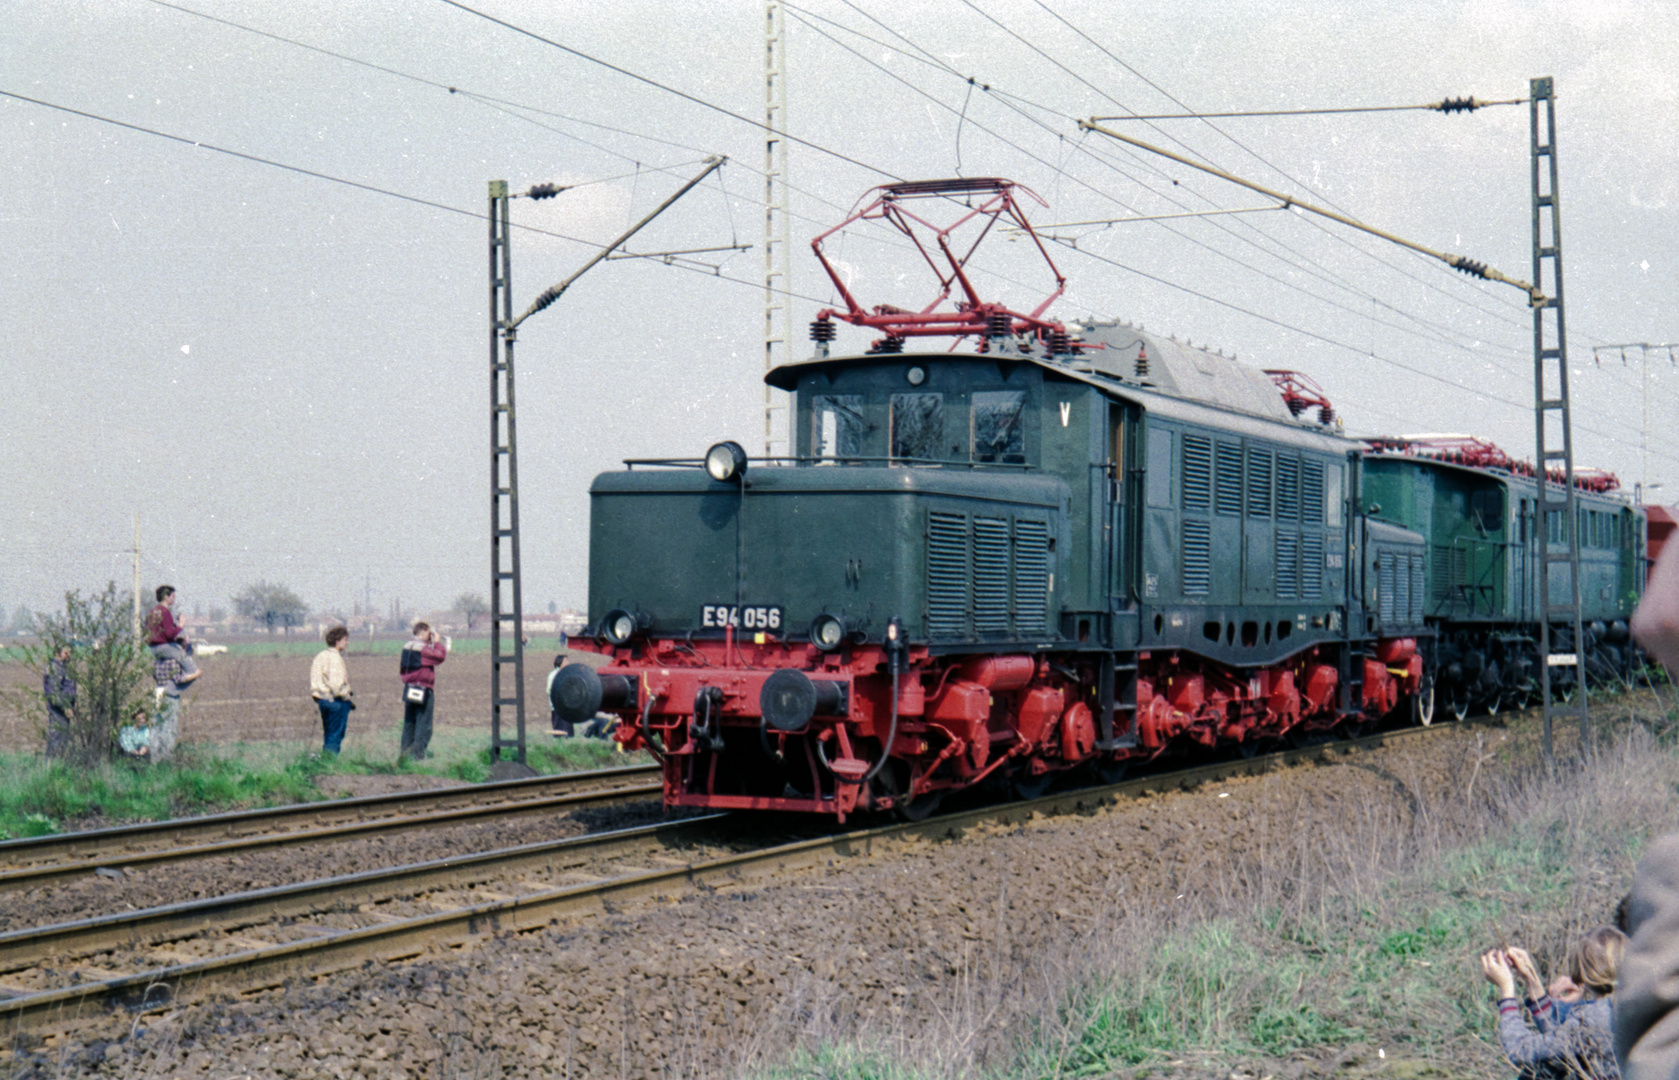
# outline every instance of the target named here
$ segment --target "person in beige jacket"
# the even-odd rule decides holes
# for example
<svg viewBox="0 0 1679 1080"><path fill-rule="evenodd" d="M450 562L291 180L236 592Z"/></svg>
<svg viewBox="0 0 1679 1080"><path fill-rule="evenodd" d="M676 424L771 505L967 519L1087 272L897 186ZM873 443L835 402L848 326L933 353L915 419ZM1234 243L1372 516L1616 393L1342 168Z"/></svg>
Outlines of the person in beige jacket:
<svg viewBox="0 0 1679 1080"><path fill-rule="evenodd" d="M323 726L323 752L337 755L340 751L350 711L354 709L347 668L342 654L347 647L349 632L344 626L335 626L325 631L326 648L315 657L310 671L310 692L319 709Z"/></svg>

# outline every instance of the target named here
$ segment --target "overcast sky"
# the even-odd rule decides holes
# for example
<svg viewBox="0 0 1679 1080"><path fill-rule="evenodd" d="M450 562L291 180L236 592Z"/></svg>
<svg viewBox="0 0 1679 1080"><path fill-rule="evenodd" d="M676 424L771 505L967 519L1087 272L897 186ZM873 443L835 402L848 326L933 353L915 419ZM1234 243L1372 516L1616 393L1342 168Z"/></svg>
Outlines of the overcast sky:
<svg viewBox="0 0 1679 1080"><path fill-rule="evenodd" d="M626 457L697 456L720 438L762 450L764 5L481 1L471 6L548 42L440 1L12 0L0 40L0 91L162 133L146 133L11 97L0 98L0 211L7 259L0 271L0 607L56 608L64 590L128 581L134 514L139 513L144 581L176 583L188 608L217 606L258 578L286 583L317 609L444 607L462 591L489 592L487 182L577 184L554 200L513 202L516 311L671 193L712 153L731 160L630 245L641 252L751 244L677 265L636 259L604 262L521 330L517 361L527 611L585 603L588 482ZM1670 2L1258 3L989 0L804 0L788 13L789 123L793 196L795 338L832 294L805 244L890 178L1008 176L1044 197L1033 219L1048 224L1265 206L1264 197L1077 129L1090 116L1414 105L1450 97L1525 98L1533 76L1555 77L1564 271L1579 465L1601 465L1679 501L1678 372L1665 349L1598 352L1606 344L1679 342L1679 5ZM1293 211L1048 228L1069 288L1052 317L1114 316L1317 379L1354 432L1473 431L1532 456L1531 322L1523 295ZM1124 130L1428 245L1468 255L1519 279L1531 276L1527 106L1447 116L1425 111L1129 123ZM933 293L896 246L865 230L832 243L866 303L925 304ZM1022 243L983 249L984 287L1025 308L1050 290ZM839 346L863 348L868 336L847 328Z"/></svg>

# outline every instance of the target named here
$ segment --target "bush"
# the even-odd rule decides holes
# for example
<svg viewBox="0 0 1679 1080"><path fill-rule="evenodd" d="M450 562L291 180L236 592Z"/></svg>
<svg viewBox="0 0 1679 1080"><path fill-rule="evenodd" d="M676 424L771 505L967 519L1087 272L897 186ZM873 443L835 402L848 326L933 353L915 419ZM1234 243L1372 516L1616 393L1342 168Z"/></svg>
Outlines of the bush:
<svg viewBox="0 0 1679 1080"><path fill-rule="evenodd" d="M31 670L44 678L49 664L65 647L70 651L64 668L76 687L74 706L66 710L70 723L69 740L63 754L68 763L85 766L111 759L117 752L117 732L131 715L149 707L152 656L132 621L132 597L110 582L101 593L85 598L77 591L66 592L63 612L36 614L37 642L21 646L22 659ZM45 733L49 715L45 696L27 689L9 693L10 703L22 716L35 718Z"/></svg>

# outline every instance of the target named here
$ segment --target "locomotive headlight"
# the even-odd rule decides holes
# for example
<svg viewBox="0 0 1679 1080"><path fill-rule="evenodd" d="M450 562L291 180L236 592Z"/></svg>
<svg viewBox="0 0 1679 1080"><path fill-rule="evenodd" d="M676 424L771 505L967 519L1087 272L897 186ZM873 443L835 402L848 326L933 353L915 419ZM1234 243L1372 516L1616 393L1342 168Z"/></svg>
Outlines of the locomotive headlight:
<svg viewBox="0 0 1679 1080"><path fill-rule="evenodd" d="M810 639L821 651L832 652L842 645L846 636L846 628L843 620L833 614L823 614L816 617L811 626Z"/></svg>
<svg viewBox="0 0 1679 1080"><path fill-rule="evenodd" d="M611 644L618 646L626 644L634 634L639 623L634 615L622 609L617 609L608 613L602 621L602 633Z"/></svg>
<svg viewBox="0 0 1679 1080"><path fill-rule="evenodd" d="M747 456L745 451L739 444L732 441L726 441L714 445L707 452L704 459L706 471L715 480L719 482L739 481L747 467Z"/></svg>

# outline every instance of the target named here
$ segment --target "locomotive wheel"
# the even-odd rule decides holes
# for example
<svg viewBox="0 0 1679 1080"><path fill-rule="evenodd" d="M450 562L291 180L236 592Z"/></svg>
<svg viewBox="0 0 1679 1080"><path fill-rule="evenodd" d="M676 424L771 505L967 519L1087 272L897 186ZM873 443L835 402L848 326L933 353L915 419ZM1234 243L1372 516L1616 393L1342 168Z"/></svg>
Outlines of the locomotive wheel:
<svg viewBox="0 0 1679 1080"><path fill-rule="evenodd" d="M894 811L898 817L907 822L917 823L925 820L937 812L943 798L944 792L933 792L921 796L906 804L902 803L895 804Z"/></svg>
<svg viewBox="0 0 1679 1080"><path fill-rule="evenodd" d="M1425 674L1424 684L1420 690L1412 696L1412 714L1415 721L1419 726L1427 727L1432 724L1435 714L1435 689L1432 681L1427 679Z"/></svg>
<svg viewBox="0 0 1679 1080"><path fill-rule="evenodd" d="M1098 760L1094 765L1094 773L1101 784L1116 784L1122 781L1129 772L1130 764L1129 758L1117 761L1107 760Z"/></svg>
<svg viewBox="0 0 1679 1080"><path fill-rule="evenodd" d="M1458 687L1451 696L1450 707L1453 717L1459 721L1463 721L1468 716L1470 709L1470 700L1466 690Z"/></svg>
<svg viewBox="0 0 1679 1080"><path fill-rule="evenodd" d="M1046 793L1054 779L1054 774L1046 772L1035 776L1022 770L1010 778L1011 789L1016 797L1022 800L1030 800L1038 798Z"/></svg>

